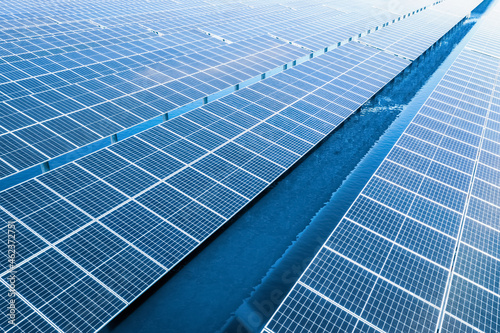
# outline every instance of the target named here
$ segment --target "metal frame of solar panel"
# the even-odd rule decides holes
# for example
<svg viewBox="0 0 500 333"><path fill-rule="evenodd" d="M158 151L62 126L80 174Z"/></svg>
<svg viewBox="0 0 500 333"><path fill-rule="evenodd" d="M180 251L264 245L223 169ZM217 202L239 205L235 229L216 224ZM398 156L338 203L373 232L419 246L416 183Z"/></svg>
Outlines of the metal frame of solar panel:
<svg viewBox="0 0 500 333"><path fill-rule="evenodd" d="M499 330L500 288L498 284L500 225L500 57L495 58L466 48L460 54L369 181L268 323L263 332L341 331L350 332L495 332ZM481 29L469 42L475 47L486 31Z"/></svg>
<svg viewBox="0 0 500 333"><path fill-rule="evenodd" d="M0 202L6 219L16 219L19 224L18 233L27 245L19 250L18 285L20 304L27 303L27 318L24 325L40 322L40 316L62 331L93 331L103 325L188 254L263 190L376 92L410 63L358 43L350 43L324 55L194 110L128 139L0 193ZM4 284L7 272L5 267L2 275ZM84 308L100 309L92 313Z"/></svg>

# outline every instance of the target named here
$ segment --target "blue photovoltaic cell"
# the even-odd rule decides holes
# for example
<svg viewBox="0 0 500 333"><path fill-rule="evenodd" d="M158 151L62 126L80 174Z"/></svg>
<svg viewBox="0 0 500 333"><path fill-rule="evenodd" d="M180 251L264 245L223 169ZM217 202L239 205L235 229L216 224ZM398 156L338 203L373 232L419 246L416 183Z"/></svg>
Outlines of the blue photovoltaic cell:
<svg viewBox="0 0 500 333"><path fill-rule="evenodd" d="M8 242L8 240L15 240L16 248L15 246L16 262L21 262L36 254L37 252L42 250L49 245L31 232L25 227L21 225L17 224L15 228L15 239L12 238L13 233L8 231L6 224L5 225L0 231L0 232L3 237L2 244L6 249L8 245L12 245L12 242ZM3 271L7 271L10 267L9 261L7 259L7 253L2 257L6 260L0 266ZM6 222L10 220L8 217L6 218L1 220Z"/></svg>
<svg viewBox="0 0 500 333"><path fill-rule="evenodd" d="M425 221L426 224L455 238L458 234L460 223L462 217L460 213L455 212L430 200L417 196L408 214L411 217L419 221Z"/></svg>
<svg viewBox="0 0 500 333"><path fill-rule="evenodd" d="M411 219L406 219L404 224L399 232L397 242L407 248L436 263L445 267L449 267L453 256L453 252L455 245L455 239L451 237L442 234L428 227L424 224Z"/></svg>
<svg viewBox="0 0 500 333"><path fill-rule="evenodd" d="M78 232L57 245L57 248L59 248L75 262L86 270L90 272L109 260L124 249L127 245L126 242L121 239L99 224L94 224Z"/></svg>
<svg viewBox="0 0 500 333"><path fill-rule="evenodd" d="M97 176L102 178L127 165L128 165L127 161L113 153L108 150L104 149L97 152L88 156L79 159L76 163Z"/></svg>
<svg viewBox="0 0 500 333"><path fill-rule="evenodd" d="M136 162L136 165L140 167L144 170L150 173L156 177L162 179L175 172L176 171L181 169L184 165L183 163L164 153L160 151L158 151L141 159Z"/></svg>
<svg viewBox="0 0 500 333"><path fill-rule="evenodd" d="M191 197L195 198L199 196L207 190L216 184L216 182L205 176L201 173L189 167L177 173L168 179L166 182L177 189Z"/></svg>
<svg viewBox="0 0 500 333"><path fill-rule="evenodd" d="M377 177L373 177L363 191L363 194L391 208L403 213L407 213L415 197L415 194L402 188L392 184Z"/></svg>
<svg viewBox="0 0 500 333"><path fill-rule="evenodd" d="M2 192L0 194L0 206L6 209L18 218L21 218L52 203L58 199L57 195L52 192L35 180L31 180L20 185Z"/></svg>
<svg viewBox="0 0 500 333"><path fill-rule="evenodd" d="M165 218L167 218L180 208L182 207L191 201L188 197L170 186L164 183L160 183L160 184L142 194L135 199L144 205L149 208L156 213ZM165 197L168 200L164 200Z"/></svg>
<svg viewBox="0 0 500 333"><path fill-rule="evenodd" d="M110 147L110 150L116 153L130 161L134 162L156 151L153 147L145 142L133 137L128 140L122 141Z"/></svg>
<svg viewBox="0 0 500 333"><path fill-rule="evenodd" d="M464 226L462 238L462 242L470 245L479 250L496 258L500 258L500 231L496 229L489 228L489 227L476 221L469 219L465 219Z"/></svg>
<svg viewBox="0 0 500 333"><path fill-rule="evenodd" d="M499 295L500 287L500 280L498 275L500 271L500 262L497 258L491 257L476 250L468 245L462 244L458 252L458 256L455 268L456 273L481 286Z"/></svg>
<svg viewBox="0 0 500 333"><path fill-rule="evenodd" d="M397 236L402 224L405 219L404 215L403 215L368 198L363 196L362 196L353 204L353 208L348 211L346 217L355 222L360 224L368 229L372 230L378 234L391 240L395 240Z"/></svg>
<svg viewBox="0 0 500 333"><path fill-rule="evenodd" d="M421 332L434 332L434 327L436 326L439 314L439 310L435 308L387 282L379 279L367 303L362 317L387 332L399 331L410 332L408 331Z"/></svg>
<svg viewBox="0 0 500 333"><path fill-rule="evenodd" d="M17 323L18 329L22 330L23 328L26 329L25 332L28 332L30 327L35 330L39 324L41 329L45 329L49 332L57 332L51 325L43 319L28 306L25 302L18 298L15 299L16 316L15 320ZM8 294L8 288L2 285L0 289L2 293L2 300L6 305L11 300L7 298ZM1 331L7 331L12 328L12 324L11 324L6 320L0 324Z"/></svg>
<svg viewBox="0 0 500 333"><path fill-rule="evenodd" d="M30 299L30 303L37 307L45 315L51 317L53 322L67 330L77 329L84 330L92 329L89 323L102 321L106 312L124 306L122 302L89 277L86 277L84 272L72 264L54 249L50 249L32 261L18 268L21 278L16 286L19 293ZM96 312L85 311L86 315L94 319L85 322L76 315L64 316L60 314L75 307L76 298L85 302L88 308L97 306ZM94 297L82 297L85 295Z"/></svg>
<svg viewBox="0 0 500 333"><path fill-rule="evenodd" d="M398 246L394 246L387 258L382 275L382 276L431 303L437 306L439 306L444 293L444 288L446 284L448 275L446 270Z"/></svg>
<svg viewBox="0 0 500 333"><path fill-rule="evenodd" d="M499 297L466 280L459 276L454 275L446 308L447 312L472 325L482 331L494 332L500 330L500 323L498 320Z"/></svg>
<svg viewBox="0 0 500 333"><path fill-rule="evenodd" d="M389 161L384 161L379 168L376 173L379 176L391 182L401 186L414 192L417 192L422 182L423 176L408 169L400 166L396 164Z"/></svg>
<svg viewBox="0 0 500 333"><path fill-rule="evenodd" d="M467 333L473 333L480 332L450 316L449 314L445 314L445 316L443 320L442 328L442 332L445 333L460 332Z"/></svg>
<svg viewBox="0 0 500 333"><path fill-rule="evenodd" d="M160 224L159 226L151 230L142 237L136 240L134 244L153 259L162 265L167 269L171 268L192 251L198 243L190 237L182 233L169 224Z"/></svg>
<svg viewBox="0 0 500 333"><path fill-rule="evenodd" d="M359 315L361 314L364 305L376 280L376 276L347 260L324 248L315 258L306 274L302 276L301 281L310 286L333 301L347 309Z"/></svg>
<svg viewBox="0 0 500 333"><path fill-rule="evenodd" d="M353 333L363 333L361 332L368 333L374 333L379 332L373 327L372 327L365 323L361 321L358 321L358 322L355 329L354 329Z"/></svg>
<svg viewBox="0 0 500 333"><path fill-rule="evenodd" d="M90 215L95 218L99 216L111 208L125 201L127 197L103 182L96 182L68 196L67 199L74 204Z"/></svg>
<svg viewBox="0 0 500 333"><path fill-rule="evenodd" d="M230 218L249 201L243 197L235 192L232 191L227 188L217 184L202 195L198 198L199 202L205 205L219 214L226 218Z"/></svg>
<svg viewBox="0 0 500 333"><path fill-rule="evenodd" d="M98 180L97 178L82 168L74 164L68 164L61 168L54 170L54 172L45 174L39 177L39 180L46 185L59 194L65 197L72 193L77 191Z"/></svg>
<svg viewBox="0 0 500 333"><path fill-rule="evenodd" d="M205 157L193 164L193 167L198 170L203 172L203 173L217 181L220 181L236 170L237 170L237 166L228 162L227 161L212 154Z"/></svg>
<svg viewBox="0 0 500 333"><path fill-rule="evenodd" d="M237 170L224 179L223 178L222 183L230 188L246 197L251 198L255 196L267 187L268 183L264 181L259 179L251 174L240 169Z"/></svg>
<svg viewBox="0 0 500 333"><path fill-rule="evenodd" d="M374 272L379 273L383 266L386 258L391 249L392 245L390 242L365 229L347 221L343 220L338 227L338 232L331 236L329 240L324 244L334 250L360 264Z"/></svg>
<svg viewBox="0 0 500 333"><path fill-rule="evenodd" d="M118 293L122 297L129 302L136 298L142 291L152 284L164 274L165 270L141 253L131 247L127 247L108 261L104 263L93 273L95 277L104 283ZM138 269L146 275L139 282L136 278Z"/></svg>
<svg viewBox="0 0 500 333"><path fill-rule="evenodd" d="M59 200L48 206L44 209L33 213L23 218L22 221L25 224L46 240L52 243L90 222L91 218L80 210L63 200Z"/></svg>
<svg viewBox="0 0 500 333"><path fill-rule="evenodd" d="M220 216L201 205L195 202L192 202L187 205L181 210L169 217L169 222L187 232L197 239L202 240L208 236L224 223L225 220Z"/></svg>
<svg viewBox="0 0 500 333"><path fill-rule="evenodd" d="M124 193L129 196L133 196L146 189L151 186L157 182L156 178L148 174L137 167L131 165L120 170L103 179L108 183Z"/></svg>
<svg viewBox="0 0 500 333"><path fill-rule="evenodd" d="M162 149L165 152L179 160L185 163L190 163L201 157L208 152L204 149L191 143L186 140L182 139Z"/></svg>
<svg viewBox="0 0 500 333"><path fill-rule="evenodd" d="M273 317L268 324L267 327L274 332L308 332L306 331L318 332L323 330L333 332L337 331L349 332L353 330L356 324L357 319L325 299L316 294L312 291L299 284L297 284L282 304L283 312ZM313 312L323 314L320 316L307 316ZM309 308L311 304L315 304L314 309Z"/></svg>

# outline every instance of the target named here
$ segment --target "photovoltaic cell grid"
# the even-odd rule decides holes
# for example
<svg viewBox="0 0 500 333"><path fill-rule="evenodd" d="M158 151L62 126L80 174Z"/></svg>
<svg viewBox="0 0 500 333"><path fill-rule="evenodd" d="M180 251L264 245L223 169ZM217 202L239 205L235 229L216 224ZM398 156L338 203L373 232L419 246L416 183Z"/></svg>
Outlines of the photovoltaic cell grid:
<svg viewBox="0 0 500 333"><path fill-rule="evenodd" d="M47 6L30 10L34 4L27 1L27 9L9 8L8 4L4 5L7 12L14 12L3 16L0 47L0 179L137 125L145 121L245 81L305 55L308 51L299 49L265 35L273 30L293 27L296 34L306 36L313 45L308 44L310 48L321 49L355 36L361 31L383 24L397 15L381 9L367 10L368 2L359 1L357 12L344 13L324 5L339 6L330 2L293 1L286 5L255 0L250 7L237 3L215 2L215 6L196 2L181 4L142 3L139 12L129 6L111 6L107 3L93 2L84 9L76 3L68 3L65 9ZM205 33L221 34L237 41L231 45L209 36ZM403 8L416 6L422 3L412 3ZM315 26L312 36L310 26ZM257 26L253 20L263 23Z"/></svg>
<svg viewBox="0 0 500 333"><path fill-rule="evenodd" d="M235 41L254 36L271 33L285 29L301 27L310 31L313 24L316 29L316 35L321 30L327 30L333 28L339 28L339 19L343 21L345 25L349 25L342 14L346 14L355 20L360 20L369 11L371 15L375 14L372 7L378 7L377 13L388 13L375 24L364 29L373 28L378 25L386 22L388 18L396 13L400 15L406 14L431 4L429 1L405 2L389 5L383 1L363 0L350 2L348 7L343 1L304 1L300 0L275 3L270 3L266 1L253 1L249 7L245 7L246 20L242 20L241 13L230 13L230 15L220 15L225 19L215 23L210 17L206 23L199 26L200 28L212 34L220 36L230 41ZM151 22L152 27L161 31L165 28L170 28L175 26L192 25L188 20L172 20ZM338 42L330 39L326 44L317 44L317 50ZM353 37L364 30L354 30L347 37ZM336 16L336 20L331 19ZM358 13L352 16L354 12Z"/></svg>
<svg viewBox="0 0 500 333"><path fill-rule="evenodd" d="M0 193L0 203L4 220L15 218L19 223L19 237L23 237L25 245L19 249L18 290L20 299L33 310L26 320L32 322L44 317L54 327L67 331L93 331L99 328L139 295L263 190L376 92L410 63L358 43L350 43L324 55L194 110L144 132ZM96 313L87 309L100 308ZM4 266L3 278L8 277Z"/></svg>
<svg viewBox="0 0 500 333"><path fill-rule="evenodd" d="M442 332L499 332L500 285L498 273L500 269L500 106L500 59L464 49L405 131L266 326L264 332L315 332L340 330L348 332L359 331L356 325L382 332Z"/></svg>

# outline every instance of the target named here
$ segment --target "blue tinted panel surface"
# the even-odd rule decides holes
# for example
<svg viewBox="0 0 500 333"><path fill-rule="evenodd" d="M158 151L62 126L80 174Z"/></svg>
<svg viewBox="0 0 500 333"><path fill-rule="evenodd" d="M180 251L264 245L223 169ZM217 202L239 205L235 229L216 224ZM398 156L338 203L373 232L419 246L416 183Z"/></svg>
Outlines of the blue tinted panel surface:
<svg viewBox="0 0 500 333"><path fill-rule="evenodd" d="M500 152L495 143L484 137L493 137L493 133L486 131L487 119L497 117L497 107L489 103L495 94L492 86L500 86L496 73L500 67L500 60L464 49L429 99L425 103L331 235L265 328L272 332L292 331L301 324L309 322L321 322L325 313L318 305L325 301L339 311L348 311L359 320L355 331L373 331L373 325L385 332L496 332L499 328L498 314L499 292L498 276L500 233L497 170L500 166L497 156ZM293 313L289 307L296 298L299 288L322 298L315 300L307 300L307 307L299 314ZM396 24L389 31L395 31L394 36L403 40ZM307 113L314 114L314 109L300 101ZM285 112L298 121L300 114L292 111ZM367 40L380 43L375 32ZM408 54L420 47L408 45ZM435 12L429 11L434 20L440 19ZM345 82L355 82L355 79L345 77ZM393 40L386 45L397 45Z"/></svg>
<svg viewBox="0 0 500 333"><path fill-rule="evenodd" d="M126 139L121 139L116 143L30 181L0 193L0 203L14 218L19 219L35 233L26 230L25 249L21 247L23 259L30 258L21 267L32 275L25 280L36 292L23 285L21 294L63 331L95 331L122 309L232 217L357 109L372 95L353 95L360 90L338 78L339 73L346 72L358 82L371 81L373 73L352 68L380 52L357 43L350 43L293 68L286 75L276 76L270 86L265 80ZM109 65L110 70L121 72L111 75L103 74L107 69L100 67L92 71L62 69L77 66L70 56L59 55L52 62L53 70L66 72L42 81L59 87L58 92L46 93L39 100L68 115L46 120L46 128L73 143L73 134L84 129L96 136L109 135L131 124L169 110L173 104L180 105L196 95L195 89L207 91L206 81L217 89L229 86L241 73L222 77L225 81L212 78L231 68L215 68L222 58L210 53L192 67L173 61L167 69L165 64L154 63L156 57L130 57ZM365 239L377 238L380 248L374 253L363 254L352 246L343 251L332 243L332 248L342 254L336 259L352 272L366 271L363 281L367 286L358 293L335 296L338 301L360 314L375 280L373 273L352 262L353 258L365 258L363 262L371 270L378 271L382 268L381 254L390 251L390 241L357 225L357 230L349 229L345 233L359 231ZM240 70L246 73L250 66L255 75L280 65L286 55L294 59L306 51L265 36L253 42L234 49L266 51L258 65L249 60ZM338 310L327 302L322 305L331 314L326 324L330 329L353 330L359 320L348 311ZM410 63L389 57L379 59L375 67L395 66L394 75L381 78L380 85L388 82ZM95 49L75 59L87 65L104 59ZM326 92L326 87L342 87L343 99ZM128 54L136 52L137 46L127 45L127 49L116 48L114 52ZM59 261L56 271L39 260ZM211 67L206 73L199 73L195 68L206 68L209 62ZM312 300L324 299L313 292L308 296ZM279 114L280 110L289 110L294 102L297 109ZM384 234L396 237L395 230L387 230ZM45 290L37 282L44 283L51 278ZM202 37L215 43L223 43L210 37ZM345 66L339 69L336 63L345 61ZM188 47L177 52L191 52L195 55ZM315 321L318 330L324 323ZM335 99L338 104L332 105L329 99ZM370 264L371 256L379 261ZM6 140L6 147L14 147ZM86 143L93 139L85 136ZM397 229L397 212L394 217Z"/></svg>

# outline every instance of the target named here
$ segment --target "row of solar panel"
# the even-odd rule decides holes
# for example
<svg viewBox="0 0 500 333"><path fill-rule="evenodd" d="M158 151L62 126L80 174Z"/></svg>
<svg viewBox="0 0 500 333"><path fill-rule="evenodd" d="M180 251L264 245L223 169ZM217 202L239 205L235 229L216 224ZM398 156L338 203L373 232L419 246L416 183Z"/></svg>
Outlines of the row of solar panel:
<svg viewBox="0 0 500 333"><path fill-rule="evenodd" d="M438 328L443 332L470 332L474 331L495 332L499 327L497 308L500 303L497 274L500 257L494 248L500 238L498 219L500 210L500 172L498 139L500 135L500 104L491 98L500 88L497 74L500 69L500 60L469 51L463 51L358 197L323 247L266 326L265 332L330 331L374 331L435 332ZM454 270L449 296L445 298L452 268ZM459 241L461 241L455 265L452 265ZM446 314L442 313L443 303L447 299Z"/></svg>
<svg viewBox="0 0 500 333"><path fill-rule="evenodd" d="M0 40L4 42L10 42L22 39L30 38L47 35L55 35L74 32L82 30L82 31L95 29L96 25L86 21L81 21L68 23L54 24L57 23L49 19L49 21L44 24L38 24L28 28L18 28L12 27L9 29L5 29L6 22L4 21L0 24L4 28L0 30ZM37 19L47 20L47 18L39 18Z"/></svg>
<svg viewBox="0 0 500 333"><path fill-rule="evenodd" d="M207 3L201 3L197 1L187 1L183 3L175 3L171 2L161 3L152 3L148 1L138 1L132 6L128 3L124 1L121 5L117 3L112 4L104 1L96 1L84 7L77 1L67 2L63 8L57 4L41 4L36 2L28 1L19 2L9 10L10 4L8 3L3 4L4 16L0 26L4 28L29 27L53 22L66 23L85 20L90 20L98 18L113 17L119 18L123 20L134 18L135 22L138 22L138 18L142 15L154 13L164 18L170 13L174 16L179 13L187 15L197 12L214 10L214 6ZM234 8L234 5L221 3L216 5L221 10L227 8Z"/></svg>
<svg viewBox="0 0 500 333"><path fill-rule="evenodd" d="M376 47L406 58L412 60L416 59L440 38L460 21L463 17L456 16L437 12L433 8L440 8L437 6L424 11L419 15L411 16L397 25L391 25L376 34L372 34L365 36L360 39L363 43ZM418 29L423 25L432 26L432 29Z"/></svg>
<svg viewBox="0 0 500 333"><path fill-rule="evenodd" d="M177 32L165 37L150 38L110 45L108 40L103 46L86 50L74 51L67 49L64 53L24 60L2 65L6 83L0 84L0 92L5 103L1 103L3 134L0 138L3 143L0 164L2 178L136 125L144 121L224 89L304 55L306 51L297 50L262 37L227 45L196 31L188 31L190 35L186 42L186 32ZM384 18L373 19L365 15L340 35L332 35L320 43L334 43L353 34L363 20L369 20L362 25L380 24ZM266 52L258 52L273 46L278 46ZM168 72L168 78L157 71ZM184 44L164 49L177 43ZM134 97L122 95L134 93ZM208 49L197 53L201 48ZM170 58L177 60L163 61Z"/></svg>
<svg viewBox="0 0 500 333"><path fill-rule="evenodd" d="M108 15L102 16L99 20L107 26L118 25L126 23L165 20L165 18L170 18L174 20L179 19L184 19L184 23L188 20L190 16L199 15L203 15L210 12L212 17L207 20L216 19L229 20L234 17L258 15L258 13L263 12L266 8L270 6L270 2L256 1L251 5L235 1L231 2L216 1L209 4L201 2L191 1L189 2L181 3L174 5L168 3L168 10L158 10L146 11L142 13L133 13L134 6L121 16L117 15ZM280 4L276 0L275 4Z"/></svg>
<svg viewBox="0 0 500 333"><path fill-rule="evenodd" d="M65 80L69 82L74 82L82 75L91 75L82 71L86 68L96 63L99 63L104 65L123 58L128 59L134 59L134 56L140 54L148 58L141 57L136 59L148 61L154 60L158 61L162 56L169 58L169 53L158 54L159 51L163 50L168 46L173 46L171 38L176 38L170 34L168 43L166 39L150 37L147 44L143 39L141 42L133 43L128 42L119 47L116 44L112 46L102 46L91 51L69 51L64 53L46 57L45 56L38 60L34 59L26 60L2 65L2 72L4 77L4 84L0 85L2 92L7 95L3 99L13 98L27 94L29 94L29 90L23 88L29 81L29 89L41 90L44 83L40 83L33 87L33 80L23 80L29 77L36 77L43 82L54 77L47 73L56 73L62 76L59 80ZM15 83L8 83L13 80L14 81L21 80L21 87ZM194 40L199 43L204 35L202 34ZM92 72L91 78L96 77L98 74ZM196 34L196 31L189 31L190 34ZM99 71L107 67L100 66ZM216 44L211 47L220 46ZM202 45L206 48L209 45ZM72 72L77 70L77 74ZM148 34L141 35L144 37ZM183 37L185 40L185 33ZM196 50L189 50L192 52Z"/></svg>
<svg viewBox="0 0 500 333"><path fill-rule="evenodd" d="M193 88L187 88L182 81L176 81L169 85L170 91L161 90L167 95L161 97L154 95L155 104L148 103L143 106L145 97L138 101L133 99L135 106L132 110L122 110L124 106L111 104L112 110L108 109L109 103L102 105L102 98L119 98L124 94L114 89L116 85L127 85L127 93L140 89L130 82L133 78L127 76L132 76L141 81L143 90L147 90L144 84L152 81L143 79L141 74L147 77L150 72L157 73L144 68L138 77L137 70L131 73L130 68L181 56L197 51L201 48L210 49L214 52L201 52L204 57L195 59L207 64L198 64L198 70L206 68L208 64L214 65L213 58L227 61L227 50L231 53L246 52L248 45L241 42L229 49L221 47L215 51L219 44L217 40L208 37L197 31L188 31L190 35L186 44L186 32L176 32L164 38L151 38L110 45L108 40L103 46L86 50L74 51L67 49L64 53L25 60L3 65L6 84L0 84L1 98L12 103L2 105L2 118L5 146L10 148L2 152L1 171L2 178L43 162L72 150L128 128L166 112L250 78L249 72L256 75L272 68L264 66L257 66L254 61L253 68L243 68L250 65L244 60L240 60L240 64L228 63L229 67L219 68L227 73L218 72L215 79L202 75L201 80L211 80ZM89 90L98 94L82 94L79 98L89 102L83 105L71 96L63 95L64 100L49 98L52 103L47 104L47 98L38 101L41 92L61 88L75 83L81 91ZM329 38L348 38L360 27L356 26L343 34L331 36ZM87 108L89 103L96 105L105 112L95 112ZM170 46L176 44L171 39L181 35L177 42L185 44L165 49L166 44ZM262 38L254 38L251 42L263 46L270 41L262 42ZM30 97L27 105L21 96L32 95L35 99ZM254 53L256 49L251 44L247 55ZM368 19L366 15L357 19L358 23ZM376 25L382 23L381 19L369 21ZM191 66L193 59L183 59ZM267 59L257 58L261 65ZM59 122L54 126L49 126L48 122ZM88 85L82 90L83 83L88 81ZM176 62L169 65L175 67L180 64ZM198 76L193 84L200 83ZM7 133L17 130L13 136ZM121 79L115 76L122 72ZM106 82L95 81L96 77ZM129 101L125 107L132 107ZM185 79L193 81L192 76ZM26 134L31 140L25 140ZM96 87L101 89L94 91Z"/></svg>
<svg viewBox="0 0 500 333"><path fill-rule="evenodd" d="M311 25L315 26L319 24L330 24L335 21L333 18L344 13L332 8L322 8L322 12L318 13L317 7L305 8L298 10L291 10L278 5L277 8L286 9L286 11L270 11L268 6L257 16L253 17L251 20L240 22L235 26L236 19L229 22L222 23L216 22L210 22L200 25L205 29L215 35L222 36L226 39L232 41L237 41L246 39L271 33L271 35L276 34L272 32L291 29L301 31L298 27L305 29L310 29ZM170 22L164 22L170 26ZM155 26L159 25L155 22Z"/></svg>
<svg viewBox="0 0 500 333"><path fill-rule="evenodd" d="M14 48L10 47L8 48L12 50ZM70 36L65 36L66 38ZM183 36L184 38L185 40L185 36ZM15 74L14 77L15 79ZM108 30L107 28L106 30ZM155 40L156 40L156 39L155 38ZM164 42L165 42L165 41L164 40ZM336 42L336 41L335 40L335 42ZM142 43L142 45L143 45L143 44ZM150 45L150 47L151 47L151 46ZM105 51L105 53L106 53L106 52Z"/></svg>
<svg viewBox="0 0 500 333"><path fill-rule="evenodd" d="M242 11L246 9L248 14L248 7L240 6L242 8L226 8L224 11L224 6L210 6L203 8L203 11L197 10L186 11L184 10L170 10L151 13L145 15L136 13L135 10L126 16L128 19L124 23L124 17L113 18L118 22L105 27L120 26L134 24L141 22L161 22L165 20L173 21L177 24L171 26L169 30L174 30L179 28L192 27L192 20L190 25L187 21L195 16L198 22L225 22L231 19L231 15L245 17L246 13ZM107 16L98 17L94 16L87 18L82 17L70 18L68 23L59 23L52 19L44 25L11 27L10 29L2 29L0 35L2 40L7 41L20 40L30 38L54 35L58 35L83 30L88 30L95 29L99 23L103 23ZM101 22L89 21L91 20L97 20ZM2 24L6 24L5 20Z"/></svg>
<svg viewBox="0 0 500 333"><path fill-rule="evenodd" d="M21 170L68 151L120 131L203 97L230 87L298 58L302 57L306 52L270 38L261 38L240 46L226 45L218 49L217 54L207 51L173 60L153 63L148 66L136 67L141 62L133 62L134 68L123 70L123 66L116 69L123 71L68 85L60 85L58 81L54 82L57 87L28 96L10 100L3 104L3 125L11 131L0 136L3 143L2 159L12 167L5 165L3 177L15 171L11 167Z"/></svg>
<svg viewBox="0 0 500 333"><path fill-rule="evenodd" d="M64 53L68 52L88 49L107 45L125 43L136 40L150 39L158 36L150 33L143 27L136 25L120 26L121 27L101 29L95 26L91 29L79 31L73 31L69 33L60 34L13 41L5 41L0 43L0 53L1 59L11 64L17 61Z"/></svg>
<svg viewBox="0 0 500 333"><path fill-rule="evenodd" d="M324 8L319 15L317 9L310 11L300 10L302 11L295 11L289 10L288 15L294 14L293 20L282 22L276 21L272 15L264 15L255 19L261 24L256 25L253 21L238 25L236 29L230 24L218 25L210 24L206 26L206 29L226 38L230 40L239 40L247 36L252 36L264 34L270 34L284 38L290 36L295 36L291 40L299 35L310 35L311 29L317 32L334 27L338 27L348 22L344 17L355 17L358 19L363 19L360 12L352 13L346 13L330 8ZM283 37L277 32L286 31L290 33ZM297 16L297 13L301 13L303 17ZM357 31L350 35L352 37L357 33ZM314 49L314 51L321 48L321 46Z"/></svg>
<svg viewBox="0 0 500 333"><path fill-rule="evenodd" d="M482 133L477 129L476 134L481 135L481 139L477 144L478 152L473 182L470 189L460 242L456 255L447 303L444 307L446 318L458 318L448 332L466 332L473 331L494 332L500 330L500 323L498 319L498 309L500 305L499 271L500 263L500 252L498 251L500 243L500 162L500 81L497 76L500 71L500 54L494 48L488 49L488 44L484 43L485 31L489 31L492 40L499 40L500 36L497 30L491 30L491 23L497 19L494 11L467 45L468 48L483 51L488 55L472 51L464 50L461 54L471 62L475 59L477 63L474 69L471 64L462 74L466 75L474 70L470 83L474 88L474 97L480 101L472 100L476 117L470 119L474 127L482 126ZM500 7L496 5L497 14Z"/></svg>
<svg viewBox="0 0 500 333"><path fill-rule="evenodd" d="M335 44L331 42L345 40L357 36L361 33L364 33L371 29L389 22L401 16L381 10L369 9L360 12L356 12L335 16L335 20L325 21L329 24L316 24L305 27L298 27L282 31L272 32L273 35L283 39L291 41L308 49L313 50L321 49L325 45L329 46Z"/></svg>
<svg viewBox="0 0 500 333"><path fill-rule="evenodd" d="M39 325L41 314L64 331L91 331L99 328L210 235L337 126L410 63L357 43L352 43L225 97L112 146L0 193L0 203L9 214L5 219L15 218L19 221L18 236L18 290L20 299L31 304L36 313L28 312L29 317L19 324L28 326ZM3 281L8 277L4 270ZM90 311L94 307L100 311Z"/></svg>
<svg viewBox="0 0 500 333"><path fill-rule="evenodd" d="M317 7L323 3L314 4L306 2L309 8L304 8L300 11L293 11L279 3L255 2L250 6L236 2L231 4L225 3L216 6L199 3L186 3L190 8L189 12L182 8L175 9L172 3L168 3L168 8L158 8L152 10L139 4L140 10L124 6L112 6L125 10L121 15L114 12L101 11L106 6L91 7L90 15L82 13L76 15L74 11L70 17L62 17L56 13L41 15L35 19L30 12L30 19L21 20L13 18L14 21L5 20L0 22L0 27L4 27L2 39L6 40L46 34L52 32L61 32L68 31L64 25L69 26L74 23L78 24L84 20L93 20L97 23L108 27L140 22L156 24L158 20L161 26L166 24L170 27L179 27L192 26L192 17L196 16L198 24L219 22L223 24L240 19L251 19L273 14L279 14L272 17L280 21L286 21L293 17L300 18L307 9L311 12L318 11ZM63 23L61 28L53 24L58 22L72 22L70 23ZM16 28L21 28L23 32L5 28ZM37 22L32 22L33 17ZM38 20L46 20L42 23ZM313 6L317 8L311 10ZM81 7L72 10L81 9Z"/></svg>
<svg viewBox="0 0 500 333"><path fill-rule="evenodd" d="M496 7L496 11L493 11L488 17L484 19L484 22L472 40L468 43L467 47L478 52L490 55L494 57L500 57L500 35L496 34L492 34L491 31L498 31L500 25L497 19L500 11L500 7Z"/></svg>
<svg viewBox="0 0 500 333"><path fill-rule="evenodd" d="M43 55L39 57L17 61L13 61L0 65L2 70L2 81L0 85L0 92L2 92L2 100L7 100L45 89L44 84L49 84L53 81L61 81L60 85L67 85L71 83L106 75L110 71L106 67L122 67L121 72L124 66L136 67L171 59L175 57L211 49L222 46L222 43L196 31L186 31L167 37L156 37L150 33L143 33L140 37L147 37L147 39L117 43L106 42L106 45L78 50L68 49L64 52L52 55ZM95 70L89 72L89 68Z"/></svg>
<svg viewBox="0 0 500 333"><path fill-rule="evenodd" d="M82 66L82 60L72 66L70 62L72 59L76 60L84 57L84 65L90 65L97 59L89 59L80 50L87 49L91 46L98 46L90 56L94 55L94 58L100 55L100 62L105 61L104 54L108 57L117 52L122 55L120 58L124 57L123 52L128 52L127 57L131 57L130 51L134 54L140 54L165 49L165 47L176 47L175 39L179 36L179 44L185 44L188 42L201 42L203 35L193 38L198 32L195 30L190 29L181 34L170 34L168 39L155 38L150 34L144 33L144 28L139 28L135 27L131 30L138 34L139 39L134 42L129 39L122 43L124 47L118 47L116 38L120 33L125 38L123 34L125 26L118 29L99 29L101 35L107 36L112 41L106 40L100 41L105 45L99 45L95 39L95 35L88 36L88 33L76 33L72 35L67 34L55 37L20 41L16 44L12 43L3 43L5 52L14 53L26 53L27 51L21 45L28 49L36 48L36 50L45 49L40 55L44 55L43 62L52 65L49 72L58 72L62 70L61 67L55 68L51 60L64 64L66 68L72 68ZM42 69L28 61L12 66L12 62L23 60L22 58L14 58L10 55L8 58L10 64L3 65L2 70L3 75L7 77L2 81L25 79L28 74L30 77L44 75L47 71L42 65ZM15 93L13 97L17 96L18 91L12 91L12 84L4 88L4 93ZM81 37L88 41L91 36L94 41L89 45L81 45ZM53 48L58 55L45 57L47 51ZM24 54L23 58L30 58L35 57L37 52L28 55ZM66 48L71 46L79 48L80 52L73 48ZM150 39L144 45L144 38ZM61 58L61 53L66 56ZM113 41L113 47L109 46ZM131 27L126 27L128 31ZM40 41L42 44L40 48Z"/></svg>

